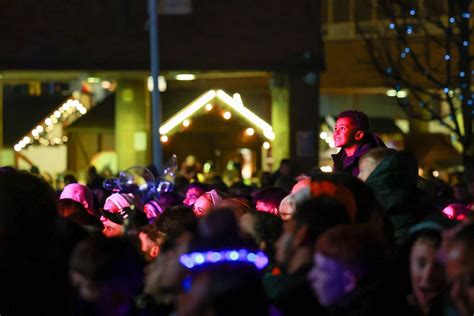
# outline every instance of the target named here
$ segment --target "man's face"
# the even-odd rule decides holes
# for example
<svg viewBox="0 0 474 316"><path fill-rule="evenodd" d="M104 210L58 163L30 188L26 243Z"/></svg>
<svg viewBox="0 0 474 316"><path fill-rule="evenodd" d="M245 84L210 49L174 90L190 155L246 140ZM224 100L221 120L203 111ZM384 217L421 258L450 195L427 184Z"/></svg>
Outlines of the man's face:
<svg viewBox="0 0 474 316"><path fill-rule="evenodd" d="M364 159L359 160L359 169L360 171L358 175L358 178L365 182L373 171L374 171L377 166L376 162L373 158L369 157L362 158Z"/></svg>
<svg viewBox="0 0 474 316"><path fill-rule="evenodd" d="M450 295L452 300L460 315L465 316L474 314L474 261L471 254L466 253L465 247L461 242L456 242L450 246L447 253L447 272L448 280L451 285Z"/></svg>
<svg viewBox="0 0 474 316"><path fill-rule="evenodd" d="M314 292L322 306L330 306L336 303L346 294L345 287L344 274L347 271L342 264L337 261L318 252L315 253L313 267L308 275L308 277Z"/></svg>
<svg viewBox="0 0 474 316"><path fill-rule="evenodd" d="M103 216L102 215L100 219L104 227L103 232L104 235L108 237L115 237L120 236L124 234L124 226L122 225L117 224L111 221Z"/></svg>
<svg viewBox="0 0 474 316"><path fill-rule="evenodd" d="M297 223L293 218L283 223L283 232L282 234L275 243L276 252L275 257L276 262L283 267L287 267L292 259L296 251L298 245L295 239L295 235L297 232Z"/></svg>
<svg viewBox="0 0 474 316"><path fill-rule="evenodd" d="M345 148L350 147L356 144L357 142L355 138L356 132L358 131L356 126L353 124L351 119L347 117L342 117L337 120L336 125L334 129L334 133L333 137L334 137L335 146Z"/></svg>
<svg viewBox="0 0 474 316"><path fill-rule="evenodd" d="M444 288L445 282L444 276L445 274L442 264L437 260L437 248L433 241L420 238L414 244L410 252L410 272L412 289L418 303L422 308L424 307L429 308L436 297L441 293Z"/></svg>
<svg viewBox="0 0 474 316"><path fill-rule="evenodd" d="M204 192L196 188L189 188L186 192L186 196L183 202L183 204L187 205L192 207L196 201Z"/></svg>
<svg viewBox="0 0 474 316"><path fill-rule="evenodd" d="M265 202L261 201L257 201L256 204L256 210L269 213L274 215L278 215L278 209L275 207L270 203Z"/></svg>

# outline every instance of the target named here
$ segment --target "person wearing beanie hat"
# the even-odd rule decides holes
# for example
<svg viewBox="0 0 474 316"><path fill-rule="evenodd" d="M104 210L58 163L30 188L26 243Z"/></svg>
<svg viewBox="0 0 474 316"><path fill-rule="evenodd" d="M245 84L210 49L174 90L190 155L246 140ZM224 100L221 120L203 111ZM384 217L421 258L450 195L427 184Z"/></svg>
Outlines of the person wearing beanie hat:
<svg viewBox="0 0 474 316"><path fill-rule="evenodd" d="M94 209L94 198L92 192L86 186L76 183L72 183L65 186L61 194L59 199L71 199L82 204L91 215L97 215Z"/></svg>
<svg viewBox="0 0 474 316"><path fill-rule="evenodd" d="M197 199L193 207L194 212L196 216L200 217L205 215L211 208L215 207L221 202L222 198L219 193L215 190L212 190L205 193Z"/></svg>
<svg viewBox="0 0 474 316"><path fill-rule="evenodd" d="M103 209L114 213L118 212L122 209L127 207L131 207L132 205L141 210L143 209L142 205L138 197L131 193L114 193L107 198L104 204Z"/></svg>
<svg viewBox="0 0 474 316"><path fill-rule="evenodd" d="M140 219L145 218L143 225L147 224L146 215L142 212L141 203L137 197L131 193L114 193L106 199L100 219L104 226L103 234L109 237L122 236L126 230L127 223L134 222L136 221L129 219L130 211L132 211L134 215L133 217L138 216Z"/></svg>
<svg viewBox="0 0 474 316"><path fill-rule="evenodd" d="M139 227L149 224L145 214L140 210L139 210L132 205L132 206L124 208L117 212L112 212L104 210L102 215L101 220L104 226L103 233L108 237L115 237L123 235L132 231L136 232Z"/></svg>
<svg viewBox="0 0 474 316"><path fill-rule="evenodd" d="M149 202L144 205L144 211L148 219L149 223L152 223L162 212L163 214L163 210L162 208L158 202L154 200L150 200Z"/></svg>

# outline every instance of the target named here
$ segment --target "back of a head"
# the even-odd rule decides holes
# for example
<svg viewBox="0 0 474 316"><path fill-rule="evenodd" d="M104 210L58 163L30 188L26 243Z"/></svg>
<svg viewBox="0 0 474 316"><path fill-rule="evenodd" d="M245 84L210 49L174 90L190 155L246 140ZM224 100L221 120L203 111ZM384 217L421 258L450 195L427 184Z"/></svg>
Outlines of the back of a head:
<svg viewBox="0 0 474 316"><path fill-rule="evenodd" d="M180 205L182 204L183 200L183 198L178 194L174 192L164 192L160 194L158 201L163 210L171 206Z"/></svg>
<svg viewBox="0 0 474 316"><path fill-rule="evenodd" d="M286 191L278 187L269 187L262 189L255 194L254 201L254 205L258 201L270 204L278 209L280 203L288 194Z"/></svg>
<svg viewBox="0 0 474 316"><path fill-rule="evenodd" d="M72 255L70 261L70 270L79 273L94 282L105 282L113 280L122 280L125 282L138 293L140 291L143 280L143 271L145 262L140 254L128 239L124 238L106 238L102 236L94 236L83 241L77 246Z"/></svg>
<svg viewBox="0 0 474 316"><path fill-rule="evenodd" d="M56 205L56 199L53 189L43 180L36 176L21 172L0 171L0 258L0 291L2 295L0 302L0 310L6 314L17 315L31 315L35 314L54 315L65 314L67 294L63 289L67 287L67 278L64 268L65 264L63 255L68 249L62 249L58 237L58 217ZM27 297L28 304L24 304Z"/></svg>
<svg viewBox="0 0 474 316"><path fill-rule="evenodd" d="M308 242L313 243L318 237L321 234L329 228L337 225L350 223L349 217L344 206L336 200L330 197L322 195L303 202L297 209L293 216L293 218L299 226L305 225L308 227L310 239Z"/></svg>
<svg viewBox="0 0 474 316"><path fill-rule="evenodd" d="M359 179L347 173L341 172L337 172L335 173L323 173L312 176L312 180L316 182L328 181L346 188L353 193L351 194L355 200L356 208L355 221L360 223L368 221L373 218L374 212L376 210L377 204L373 193L370 187Z"/></svg>
<svg viewBox="0 0 474 316"><path fill-rule="evenodd" d="M382 235L374 228L368 225L362 224L352 224L350 225L341 225L333 227L329 229L321 235L317 242L316 247L317 251L328 257L336 260L342 263L350 269L358 279L368 278L370 272L374 277L379 271L380 264L385 260L386 245Z"/></svg>
<svg viewBox="0 0 474 316"><path fill-rule="evenodd" d="M251 210L252 206L248 199L244 197L233 197L229 198L226 198L220 202L219 207L232 209L237 218L238 218L247 213Z"/></svg>
<svg viewBox="0 0 474 316"><path fill-rule="evenodd" d="M197 247L204 249L234 249L245 246L246 242L241 237L238 222L233 210L229 208L216 208L200 220L198 226L198 234Z"/></svg>
<svg viewBox="0 0 474 316"><path fill-rule="evenodd" d="M338 116L337 119L342 118L350 118L353 125L355 125L358 129L359 130L366 132L370 132L370 127L368 117L365 113L360 111L354 110L349 110L341 112Z"/></svg>
<svg viewBox="0 0 474 316"><path fill-rule="evenodd" d="M197 219L194 214L193 209L187 206L182 205L178 206L173 206L166 209L154 223L158 231L165 236L165 241L162 248L162 252L172 248L176 245L176 240L182 233L187 232L195 233L197 229Z"/></svg>
<svg viewBox="0 0 474 316"><path fill-rule="evenodd" d="M58 214L63 217L67 217L73 214L86 212L87 214L87 211L84 206L80 203L72 199L66 198L58 200L57 204L58 210Z"/></svg>
<svg viewBox="0 0 474 316"><path fill-rule="evenodd" d="M14 244L21 243L28 239L28 244L32 240L38 241L44 238L50 239L56 228L57 212L55 193L51 187L44 181L38 177L22 172L0 172L0 204L2 207L2 212L0 212L0 229L5 239Z"/></svg>

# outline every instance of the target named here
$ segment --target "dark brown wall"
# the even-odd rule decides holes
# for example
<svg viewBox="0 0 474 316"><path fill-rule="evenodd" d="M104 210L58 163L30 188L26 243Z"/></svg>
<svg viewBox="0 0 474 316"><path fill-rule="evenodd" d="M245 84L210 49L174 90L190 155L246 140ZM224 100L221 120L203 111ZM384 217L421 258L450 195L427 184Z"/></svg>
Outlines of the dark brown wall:
<svg viewBox="0 0 474 316"><path fill-rule="evenodd" d="M319 0L194 0L192 14L183 16L159 15L160 62L163 69L278 69L287 70L319 68L321 64L320 43ZM147 69L149 64L148 34L145 28L147 19L146 0L47 0L43 1L25 0L3 0L0 15L0 69Z"/></svg>

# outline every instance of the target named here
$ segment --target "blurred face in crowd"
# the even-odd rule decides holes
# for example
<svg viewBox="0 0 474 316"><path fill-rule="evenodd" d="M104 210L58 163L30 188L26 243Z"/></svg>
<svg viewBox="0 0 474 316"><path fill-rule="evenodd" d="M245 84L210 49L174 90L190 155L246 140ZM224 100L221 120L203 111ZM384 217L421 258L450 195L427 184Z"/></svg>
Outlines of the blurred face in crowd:
<svg viewBox="0 0 474 316"><path fill-rule="evenodd" d="M111 221L103 216L102 215L100 219L103 225L104 225L103 234L108 237L115 237L120 236L124 234L124 226L122 225L117 224Z"/></svg>
<svg viewBox="0 0 474 316"><path fill-rule="evenodd" d="M334 133L333 137L334 137L335 146L338 147L347 148L357 144L357 142L363 138L364 133L358 130L356 126L353 124L351 119L347 117L342 117L337 120L336 125L334 129Z"/></svg>
<svg viewBox="0 0 474 316"><path fill-rule="evenodd" d="M360 173L359 171L358 178L361 180L365 182L373 171L374 171L378 164L377 163L372 157L366 157L359 160L359 167Z"/></svg>
<svg viewBox="0 0 474 316"><path fill-rule="evenodd" d="M448 280L451 286L450 295L451 299L458 311L460 315L464 316L467 315L472 315L474 312L474 254L467 252L462 242L454 242L449 248L447 254L447 272Z"/></svg>
<svg viewBox="0 0 474 316"><path fill-rule="evenodd" d="M145 254L145 258L149 261L151 261L155 259L158 255L160 251L160 247L163 241L164 237L157 240L153 240L149 238L148 234L147 234L143 232L139 232L138 236L140 240L141 246L141 251Z"/></svg>
<svg viewBox="0 0 474 316"><path fill-rule="evenodd" d="M279 213L278 208L277 208L273 205L270 203L265 202L261 201L257 201L256 204L256 210L269 213L278 216Z"/></svg>
<svg viewBox="0 0 474 316"><path fill-rule="evenodd" d="M183 202L183 204L187 205L192 207L200 196L204 193L200 190L196 188L189 188L186 192L186 196Z"/></svg>
<svg viewBox="0 0 474 316"><path fill-rule="evenodd" d="M336 260L326 256L319 252L315 253L313 267L308 275L308 277L314 292L322 306L330 306L336 303L346 294L353 290L350 280L352 279L352 274L345 268L343 264Z"/></svg>
<svg viewBox="0 0 474 316"><path fill-rule="evenodd" d="M410 272L412 289L418 304L422 310L428 312L435 298L438 297L444 288L445 282L445 273L442 265L437 258L437 250L438 250L434 241L424 238L419 238L414 244L410 252Z"/></svg>
<svg viewBox="0 0 474 316"><path fill-rule="evenodd" d="M211 199L208 194L204 194L198 198L194 204L193 208L194 212L197 217L201 217L205 215L213 206Z"/></svg>
<svg viewBox="0 0 474 316"><path fill-rule="evenodd" d="M295 220L291 219L283 223L283 233L276 242L275 245L276 250L275 259L278 264L285 268L288 267L291 260L294 256L298 246L298 242L296 236L298 228Z"/></svg>

